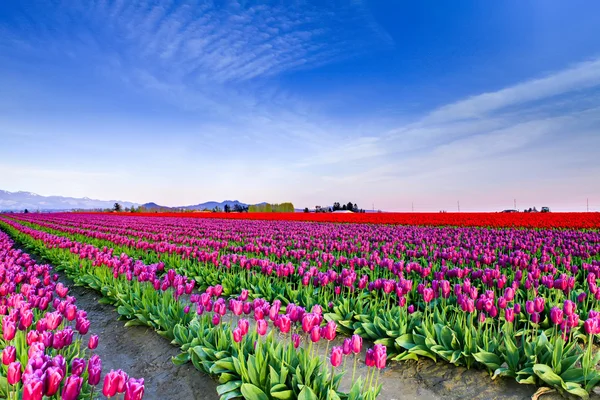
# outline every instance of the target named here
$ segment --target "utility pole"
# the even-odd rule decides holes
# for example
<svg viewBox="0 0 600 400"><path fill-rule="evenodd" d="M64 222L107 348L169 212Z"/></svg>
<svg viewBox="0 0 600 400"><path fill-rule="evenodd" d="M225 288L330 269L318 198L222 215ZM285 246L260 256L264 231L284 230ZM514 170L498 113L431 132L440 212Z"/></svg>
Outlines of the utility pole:
<svg viewBox="0 0 600 400"><path fill-rule="evenodd" d="M517 208L516 203L516 199L514 199L514 207L515 211Z"/></svg>
<svg viewBox="0 0 600 400"><path fill-rule="evenodd" d="M375 212L374 203L372 203L372 207L374 213Z"/></svg>
<svg viewBox="0 0 600 400"><path fill-rule="evenodd" d="M457 203L458 212L460 212L460 204L458 200Z"/></svg>
<svg viewBox="0 0 600 400"><path fill-rule="evenodd" d="M412 212L414 213L414 202L412 202L411 205Z"/></svg>

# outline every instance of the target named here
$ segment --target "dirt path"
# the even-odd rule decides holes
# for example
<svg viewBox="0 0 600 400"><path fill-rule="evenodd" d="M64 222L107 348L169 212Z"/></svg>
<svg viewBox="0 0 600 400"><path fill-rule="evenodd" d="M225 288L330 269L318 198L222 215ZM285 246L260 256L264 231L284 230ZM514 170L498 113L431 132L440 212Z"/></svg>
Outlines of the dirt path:
<svg viewBox="0 0 600 400"><path fill-rule="evenodd" d="M87 312L91 323L90 332L100 335L99 345L95 352L102 358L104 374L112 369L121 368L130 375L137 378L141 377L145 378L145 400L182 400L186 399L195 400L219 400L216 392L217 382L207 375L195 369L191 363L181 366L176 366L171 362L171 358L179 353L178 349L156 333L152 329L140 326L124 327L124 321L117 320L118 314L114 307L98 303L100 295L92 290L75 286L64 274L59 273L61 281L70 287L70 294L76 297L76 304Z"/></svg>

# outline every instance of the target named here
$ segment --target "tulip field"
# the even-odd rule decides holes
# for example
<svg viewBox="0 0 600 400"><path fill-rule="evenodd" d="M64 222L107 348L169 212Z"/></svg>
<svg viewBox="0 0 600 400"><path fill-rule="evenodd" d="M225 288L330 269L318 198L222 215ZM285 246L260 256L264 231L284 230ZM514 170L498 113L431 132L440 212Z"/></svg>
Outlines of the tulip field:
<svg viewBox="0 0 600 400"><path fill-rule="evenodd" d="M534 387L548 387L562 394L586 399L600 381L598 341L600 333L600 220L596 214L482 214L425 216L384 214L328 215L280 214L273 218L252 214L150 215L53 213L0 215L0 304L2 361L0 395L13 399L124 397L131 400L144 397L144 377L129 377L126 370L103 371L101 359L93 352L102 336L89 335L90 321L51 268L61 271L77 284L101 293L101 303L113 305L126 326L139 325L149 327L181 350L171 361L179 366L188 363L218 381L217 393L221 400L238 399L366 400L381 397L383 372L395 363L426 358L435 362L488 371L490 379L508 379ZM47 264L39 265L24 250Z"/></svg>

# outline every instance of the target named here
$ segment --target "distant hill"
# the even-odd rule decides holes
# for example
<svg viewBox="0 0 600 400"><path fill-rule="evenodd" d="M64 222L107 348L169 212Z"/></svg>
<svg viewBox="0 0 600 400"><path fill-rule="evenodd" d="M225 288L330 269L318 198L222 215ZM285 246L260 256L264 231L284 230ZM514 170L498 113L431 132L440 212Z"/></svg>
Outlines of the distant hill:
<svg viewBox="0 0 600 400"><path fill-rule="evenodd" d="M88 210L112 208L115 203L119 203L123 208L135 206L136 207L141 206L148 210L195 210L212 209L218 206L222 211L227 204L232 210L236 204L245 207L250 205L236 200L226 200L221 202L211 201L193 205L174 207L163 206L153 202L142 204L119 200L100 200L90 199L86 197L82 198L78 198L58 196L43 196L33 193L20 191L18 192L11 192L0 190L0 211L22 211L27 208L30 211L46 211L83 210ZM263 202L258 204L267 204Z"/></svg>
<svg viewBox="0 0 600 400"><path fill-rule="evenodd" d="M211 201L194 205L178 207L176 208L181 208L189 210L193 210L212 209L218 207L224 209L225 205L229 205L233 209L234 205L247 206L249 205L241 202L237 200L226 200L222 202Z"/></svg>
<svg viewBox="0 0 600 400"><path fill-rule="evenodd" d="M136 203L118 200L99 200L87 198L78 198L58 196L42 196L35 193L19 191L17 192L11 192L0 190L0 211L22 211L25 209L32 211L54 211L78 209L99 209L112 208L116 201L124 207L139 206Z"/></svg>

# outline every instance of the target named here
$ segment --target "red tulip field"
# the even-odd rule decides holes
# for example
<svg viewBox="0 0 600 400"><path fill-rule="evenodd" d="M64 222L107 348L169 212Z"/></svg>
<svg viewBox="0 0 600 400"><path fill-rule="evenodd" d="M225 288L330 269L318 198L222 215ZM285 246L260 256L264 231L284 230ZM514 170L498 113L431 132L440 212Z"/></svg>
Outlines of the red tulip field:
<svg viewBox="0 0 600 400"><path fill-rule="evenodd" d="M141 399L151 394L145 384L150 376L131 376L125 367L107 370L95 350L104 335L93 332L94 320L80 307L62 277L97 294L102 304L113 307L126 327L141 326L179 350L169 361L183 369L186 363L215 380L215 392L198 398L269 400L281 399L326 400L392 399L394 369L419 362L488 374L485 383L506 382L513 387L526 387L530 396L543 386L560 395L588 399L600 381L598 341L600 333L600 214L392 214L233 214L175 214L31 213L0 215L0 302L2 367L0 377L0 396L9 399Z"/></svg>

